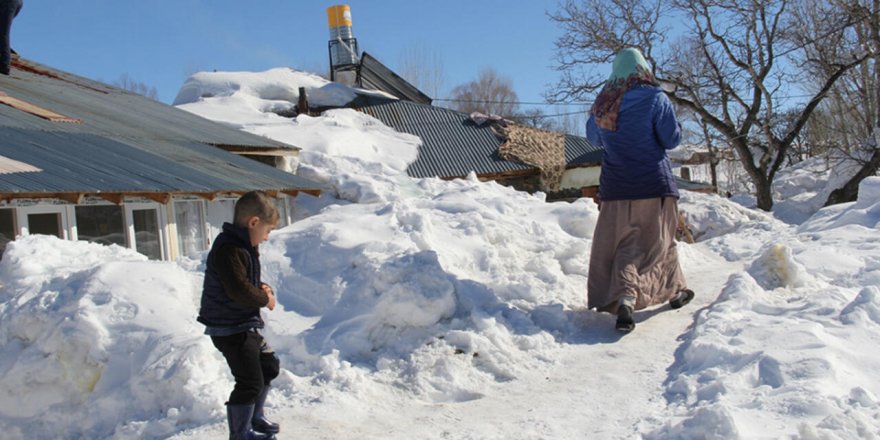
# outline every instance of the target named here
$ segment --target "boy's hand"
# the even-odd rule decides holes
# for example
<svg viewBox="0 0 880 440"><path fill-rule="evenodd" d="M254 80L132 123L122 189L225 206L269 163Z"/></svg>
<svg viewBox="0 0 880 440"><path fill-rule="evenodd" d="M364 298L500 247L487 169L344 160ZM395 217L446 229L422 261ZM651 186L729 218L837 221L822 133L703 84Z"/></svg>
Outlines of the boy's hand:
<svg viewBox="0 0 880 440"><path fill-rule="evenodd" d="M275 309L276 303L276 298L274 292L270 286L264 283L261 286L262 290L268 295L269 301L266 307L271 311Z"/></svg>

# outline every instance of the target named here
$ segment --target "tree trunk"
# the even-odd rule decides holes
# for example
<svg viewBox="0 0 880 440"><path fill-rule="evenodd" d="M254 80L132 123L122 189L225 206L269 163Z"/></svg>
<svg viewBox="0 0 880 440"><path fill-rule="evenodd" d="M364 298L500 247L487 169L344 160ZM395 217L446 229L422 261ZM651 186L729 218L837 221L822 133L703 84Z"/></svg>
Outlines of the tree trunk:
<svg viewBox="0 0 880 440"><path fill-rule="evenodd" d="M709 164L710 166L711 183L715 189L715 192L718 193L717 170L718 162L716 158L712 157Z"/></svg>
<svg viewBox="0 0 880 440"><path fill-rule="evenodd" d="M756 190L755 192L757 200L757 207L762 210L770 212L774 204L772 196L772 186L771 181L764 176L761 176L761 178L755 179L753 183L754 183Z"/></svg>
<svg viewBox="0 0 880 440"><path fill-rule="evenodd" d="M825 206L841 203L857 201L859 185L863 179L875 175L880 167L880 139L878 139L878 128L880 128L880 58L875 54L873 58L873 69L875 73L874 82L876 99L875 103L877 122L867 141L868 145L873 151L871 158L861 168L845 185L831 192L825 203ZM874 0L871 18L868 23L871 40L876 44L880 44L880 20L876 14L880 9L880 0ZM868 81L866 85L872 83Z"/></svg>
<svg viewBox="0 0 880 440"><path fill-rule="evenodd" d="M829 206L835 204L855 201L857 198L859 185L864 178L875 175L880 166L880 150L875 143L871 159L866 163L862 167L845 185L831 192L826 201L824 206Z"/></svg>

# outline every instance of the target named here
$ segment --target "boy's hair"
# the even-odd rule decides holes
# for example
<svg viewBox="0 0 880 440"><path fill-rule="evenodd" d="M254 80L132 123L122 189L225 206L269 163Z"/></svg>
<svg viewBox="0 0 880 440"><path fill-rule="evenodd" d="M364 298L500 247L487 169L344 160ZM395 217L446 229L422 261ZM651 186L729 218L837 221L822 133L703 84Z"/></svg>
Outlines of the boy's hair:
<svg viewBox="0 0 880 440"><path fill-rule="evenodd" d="M234 210L234 223L238 226L246 226L249 219L256 215L261 221L274 224L278 222L280 216L278 211L271 198L265 193L261 191L251 191L241 196L236 202Z"/></svg>

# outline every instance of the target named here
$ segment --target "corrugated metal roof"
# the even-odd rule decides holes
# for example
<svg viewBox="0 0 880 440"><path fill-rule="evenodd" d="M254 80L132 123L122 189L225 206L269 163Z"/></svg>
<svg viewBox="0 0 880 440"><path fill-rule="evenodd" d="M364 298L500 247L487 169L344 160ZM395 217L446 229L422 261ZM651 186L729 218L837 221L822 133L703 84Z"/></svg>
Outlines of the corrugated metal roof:
<svg viewBox="0 0 880 440"><path fill-rule="evenodd" d="M198 194L255 189L283 191L315 189L317 184L250 159L229 153L209 145L195 142L178 142L151 140L146 145L142 139L133 144L126 141L85 133L68 133L4 127L0 129L0 156L26 163L43 171L0 174L0 193L177 193Z"/></svg>
<svg viewBox="0 0 880 440"><path fill-rule="evenodd" d="M214 146L236 147L238 151L297 150L292 146L225 126L147 98L28 61L16 60L11 76L0 76L0 91L31 104L80 120L77 124L54 122L0 103L0 156L31 165L39 172L0 174L0 190L6 196L23 193L96 193L119 192L164 193L201 193L238 192L247 190L312 191L319 189L318 184L252 160L225 151Z"/></svg>
<svg viewBox="0 0 880 440"><path fill-rule="evenodd" d="M63 115L80 120L81 124L60 124L21 111L6 105L0 105L0 126L78 133L88 133L118 138L143 138L176 141L192 141L218 145L285 148L295 147L267 138L247 133L235 128L211 121L191 113L148 98L30 61L19 59L14 62L11 76L0 76L0 90L11 96Z"/></svg>
<svg viewBox="0 0 880 440"><path fill-rule="evenodd" d="M423 143L419 150L419 157L407 169L408 174L415 177L462 177L473 171L479 174L491 174L536 169L528 165L504 160L496 153L501 142L486 123L480 127L472 121L467 114L452 110L404 101L395 101L363 107L359 109L398 131L419 136ZM601 162L602 150L592 145L583 137L566 135L565 152L567 165L597 164Z"/></svg>
<svg viewBox="0 0 880 440"><path fill-rule="evenodd" d="M383 91L404 100L431 105L432 99L410 83L395 73L390 69L373 57L367 53L363 51L358 68L358 85L363 88Z"/></svg>

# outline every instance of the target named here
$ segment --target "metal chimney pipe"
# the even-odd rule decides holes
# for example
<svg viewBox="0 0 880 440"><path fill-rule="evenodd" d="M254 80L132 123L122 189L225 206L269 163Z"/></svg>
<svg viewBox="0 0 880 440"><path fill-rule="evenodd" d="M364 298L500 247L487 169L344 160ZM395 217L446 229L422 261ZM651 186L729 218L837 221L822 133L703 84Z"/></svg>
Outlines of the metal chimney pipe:
<svg viewBox="0 0 880 440"><path fill-rule="evenodd" d="M356 69L358 62L358 55L357 40L353 37L351 11L349 5L342 4L329 7L327 10L328 18L328 24L330 32L330 40L328 44L330 60L330 64L331 80L335 81L338 73L343 72L351 72ZM353 81L347 77L347 80Z"/></svg>

